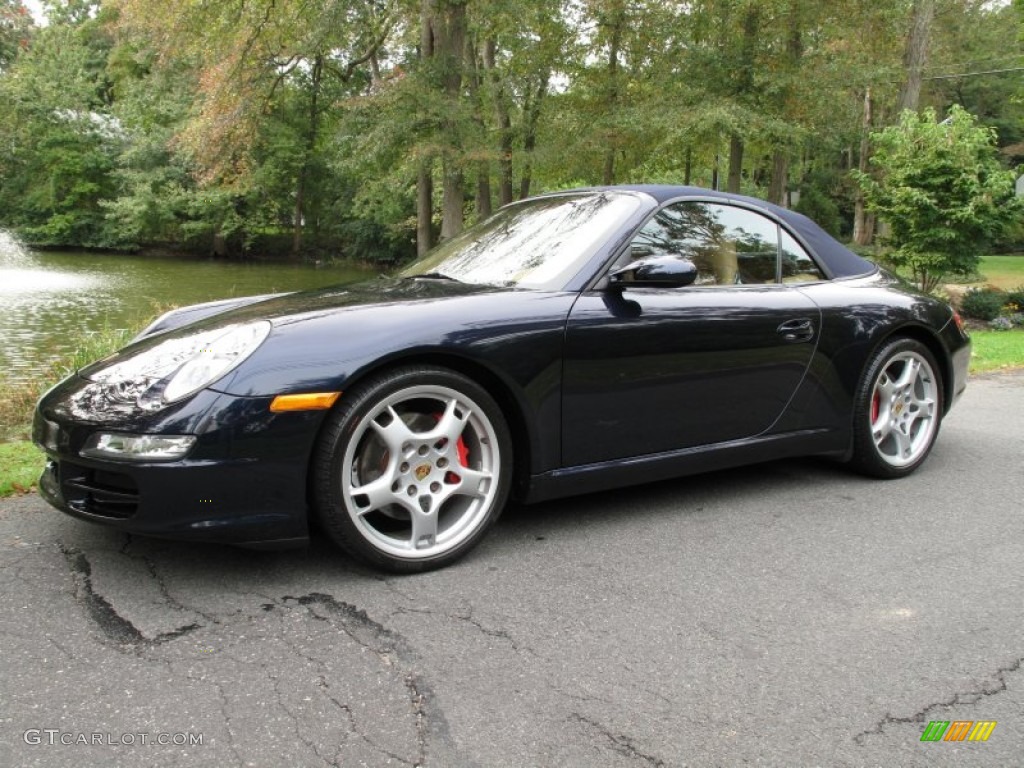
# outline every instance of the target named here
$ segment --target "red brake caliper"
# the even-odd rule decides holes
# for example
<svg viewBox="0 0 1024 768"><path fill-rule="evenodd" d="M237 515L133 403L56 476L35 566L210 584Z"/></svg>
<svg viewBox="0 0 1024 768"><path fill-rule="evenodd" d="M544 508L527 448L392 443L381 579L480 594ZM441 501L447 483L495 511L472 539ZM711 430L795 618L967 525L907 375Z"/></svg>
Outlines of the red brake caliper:
<svg viewBox="0 0 1024 768"><path fill-rule="evenodd" d="M871 409L871 422L873 426L877 420L880 409L880 395L878 391L875 391L872 398Z"/></svg>
<svg viewBox="0 0 1024 768"><path fill-rule="evenodd" d="M456 444L456 450L459 464L463 467L469 467L468 459L469 453L468 448L461 433ZM449 471L445 477L445 481L450 484L456 484L461 482L461 478L455 472ZM434 417L439 423L444 414L435 412Z"/></svg>

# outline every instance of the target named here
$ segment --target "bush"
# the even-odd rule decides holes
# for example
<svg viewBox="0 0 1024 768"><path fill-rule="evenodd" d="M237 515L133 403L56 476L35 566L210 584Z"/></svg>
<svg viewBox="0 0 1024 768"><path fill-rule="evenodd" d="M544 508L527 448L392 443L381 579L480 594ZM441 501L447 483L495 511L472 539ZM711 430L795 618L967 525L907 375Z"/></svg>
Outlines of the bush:
<svg viewBox="0 0 1024 768"><path fill-rule="evenodd" d="M1024 286L1020 286L1008 292L1007 291L1005 305L1010 313L1024 312Z"/></svg>
<svg viewBox="0 0 1024 768"><path fill-rule="evenodd" d="M962 296L960 310L967 317L979 320L990 321L998 317L1007 299L1007 295L1002 292L989 289L972 289Z"/></svg>
<svg viewBox="0 0 1024 768"><path fill-rule="evenodd" d="M1000 316L988 322L989 327L993 330L1004 331L1010 330L1013 328L1013 324L1010 318Z"/></svg>

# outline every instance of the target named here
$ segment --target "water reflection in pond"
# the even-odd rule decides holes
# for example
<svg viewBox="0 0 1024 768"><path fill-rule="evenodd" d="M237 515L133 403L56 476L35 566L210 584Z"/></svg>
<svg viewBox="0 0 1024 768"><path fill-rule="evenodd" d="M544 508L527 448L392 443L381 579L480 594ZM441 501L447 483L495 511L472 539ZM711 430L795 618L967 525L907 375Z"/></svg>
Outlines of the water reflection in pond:
<svg viewBox="0 0 1024 768"><path fill-rule="evenodd" d="M313 288L371 277L373 273L350 267L315 267L274 264L236 264L205 260L188 260L73 253L27 252L5 233L0 232L0 378L24 381L47 367L52 359L69 351L82 332L137 327L150 317L174 304L178 306L228 297Z"/></svg>

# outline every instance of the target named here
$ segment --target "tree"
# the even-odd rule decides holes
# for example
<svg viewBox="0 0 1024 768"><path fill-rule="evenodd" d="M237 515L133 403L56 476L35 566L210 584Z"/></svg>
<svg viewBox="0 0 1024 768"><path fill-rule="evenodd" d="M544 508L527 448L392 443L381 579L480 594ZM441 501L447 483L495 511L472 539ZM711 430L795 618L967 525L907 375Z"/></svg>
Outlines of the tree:
<svg viewBox="0 0 1024 768"><path fill-rule="evenodd" d="M326 114L336 109L341 100L329 91L328 80L361 89L370 80L365 71L395 27L395 9L393 0L339 3L334 0L255 0L228 0L218 3L169 3L152 0L117 0L123 34L145 36L169 63L185 57L197 62L198 86L194 116L178 134L180 147L187 152L203 184L235 187L242 195L251 189L257 150L261 144L261 131L278 102L288 101L296 89L305 95L305 105L290 104L303 114L297 153L291 165L292 257L299 258L313 200L309 194L319 168L326 164L320 154L324 140L323 122Z"/></svg>
<svg viewBox="0 0 1024 768"><path fill-rule="evenodd" d="M872 135L875 149L871 162L882 172L878 181L864 173L856 174L869 206L892 227L886 243L893 247L892 262L909 270L922 290L932 291L946 275L968 275L976 269L983 248L1021 209L1014 192L1014 173L1004 170L997 159L994 130L979 125L974 116L955 105L946 120L938 121L934 110L928 109L919 114L909 110L903 112L899 124Z"/></svg>
<svg viewBox="0 0 1024 768"><path fill-rule="evenodd" d="M28 47L33 27L31 14L20 0L0 0L0 72L6 70L17 56L20 51Z"/></svg>
<svg viewBox="0 0 1024 768"><path fill-rule="evenodd" d="M51 16L51 24L35 33L31 47L19 55L0 81L0 103L6 105L0 117L0 220L33 243L66 246L111 246L102 201L114 194L113 164L125 141L122 129L109 110L113 92L104 67L112 43L96 15L99 3L93 0L79 0L71 5L81 14Z"/></svg>

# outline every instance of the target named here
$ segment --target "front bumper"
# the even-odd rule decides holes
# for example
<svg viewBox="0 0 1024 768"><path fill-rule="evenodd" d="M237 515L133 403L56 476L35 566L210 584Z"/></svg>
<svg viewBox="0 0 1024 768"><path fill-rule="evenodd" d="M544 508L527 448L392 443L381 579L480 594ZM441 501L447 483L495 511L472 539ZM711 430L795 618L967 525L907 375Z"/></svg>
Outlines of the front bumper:
<svg viewBox="0 0 1024 768"><path fill-rule="evenodd" d="M270 413L270 398L246 398L204 390L180 405L151 415L137 411L111 412L100 407L90 414L91 401L83 395L91 383L73 376L42 397L35 415L33 439L47 454L48 462L39 483L40 493L51 505L75 517L136 534L264 547L300 545L308 540L307 474L311 452L325 412ZM185 459L168 462L135 462L81 457L80 450L96 431L117 431L135 434L195 434L198 440Z"/></svg>

